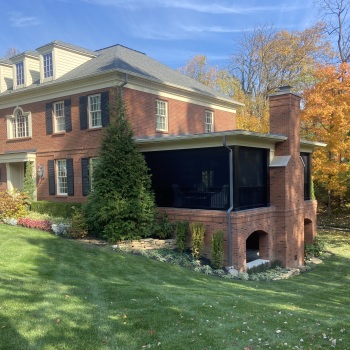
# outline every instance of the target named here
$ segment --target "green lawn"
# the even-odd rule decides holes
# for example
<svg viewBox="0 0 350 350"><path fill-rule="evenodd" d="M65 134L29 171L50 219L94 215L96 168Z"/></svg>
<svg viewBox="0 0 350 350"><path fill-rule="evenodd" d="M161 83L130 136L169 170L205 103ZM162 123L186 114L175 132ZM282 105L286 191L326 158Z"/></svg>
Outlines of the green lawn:
<svg viewBox="0 0 350 350"><path fill-rule="evenodd" d="M116 253L106 248L98 248L79 242L60 238L47 233L23 228L0 225L0 349L22 350L67 349L187 349L333 349L350 349L350 234L337 232L335 237L324 231L323 236L329 238L327 248L336 253L315 269L288 280L269 282L248 282L229 280L208 276L136 255Z"/></svg>

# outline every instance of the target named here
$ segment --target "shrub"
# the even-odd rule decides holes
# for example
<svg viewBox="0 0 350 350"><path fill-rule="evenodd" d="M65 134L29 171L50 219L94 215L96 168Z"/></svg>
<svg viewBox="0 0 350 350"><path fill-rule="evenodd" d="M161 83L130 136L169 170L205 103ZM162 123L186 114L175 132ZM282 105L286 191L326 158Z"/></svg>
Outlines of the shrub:
<svg viewBox="0 0 350 350"><path fill-rule="evenodd" d="M154 194L151 189L151 179L145 159L135 143L133 131L126 114L125 105L118 88L114 89L114 100L109 107L110 124L104 130L99 155L99 160L94 168L94 173L92 185L93 189L90 193L85 208L87 222L90 233L96 236L102 236L111 242L126 239L149 236L154 226L155 214Z"/></svg>
<svg viewBox="0 0 350 350"><path fill-rule="evenodd" d="M37 220L25 217L21 218L19 218L17 222L17 225L23 226L25 227L38 229L46 231L51 231L51 221L47 220L43 220L37 219Z"/></svg>
<svg viewBox="0 0 350 350"><path fill-rule="evenodd" d="M175 225L171 221L170 222L166 213L159 215L158 219L155 221L154 234L158 237L162 239L171 238L173 234Z"/></svg>
<svg viewBox="0 0 350 350"><path fill-rule="evenodd" d="M36 186L35 179L33 175L33 164L28 160L26 164L25 165L25 173L23 185L23 193L25 193L28 195L30 202L34 201L35 199Z"/></svg>
<svg viewBox="0 0 350 350"><path fill-rule="evenodd" d="M186 249L186 245L189 229L189 223L186 221L180 221L176 223L176 246L178 250L182 253Z"/></svg>
<svg viewBox="0 0 350 350"><path fill-rule="evenodd" d="M11 191L13 192L5 191L0 191L0 219L2 220L10 218L17 219L20 217L25 216L29 203L29 199L27 195L22 193L18 191Z"/></svg>
<svg viewBox="0 0 350 350"><path fill-rule="evenodd" d="M212 264L215 269L222 267L223 259L224 255L223 248L223 239L224 235L222 231L216 231L218 232L214 232L211 238L211 255L212 259L211 260Z"/></svg>
<svg viewBox="0 0 350 350"><path fill-rule="evenodd" d="M190 225L191 236L192 240L192 254L194 258L199 259L202 255L204 248L204 242L205 226L203 223L199 222L192 222Z"/></svg>
<svg viewBox="0 0 350 350"><path fill-rule="evenodd" d="M85 217L81 208L74 208L74 213L71 222L70 226L67 231L68 238L69 237L74 238L82 238L86 237L88 233L88 229Z"/></svg>
<svg viewBox="0 0 350 350"><path fill-rule="evenodd" d="M36 202L32 202L31 205L31 210L42 214L48 214L49 216L56 217L70 218L74 215L74 211L73 208L79 208L83 205L80 203L73 203L71 202L67 203L48 201L38 201Z"/></svg>
<svg viewBox="0 0 350 350"><path fill-rule="evenodd" d="M313 243L305 245L305 256L312 256L317 257L321 256L323 252L325 247L325 243L322 239L317 236L316 236Z"/></svg>

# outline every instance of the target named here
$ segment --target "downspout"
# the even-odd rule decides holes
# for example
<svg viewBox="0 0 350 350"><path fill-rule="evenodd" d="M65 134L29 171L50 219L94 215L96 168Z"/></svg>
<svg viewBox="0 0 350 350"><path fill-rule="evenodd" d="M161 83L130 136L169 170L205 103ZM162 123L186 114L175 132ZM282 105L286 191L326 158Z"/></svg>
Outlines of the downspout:
<svg viewBox="0 0 350 350"><path fill-rule="evenodd" d="M125 77L124 82L120 85L119 85L121 97L123 97L123 88L128 82L128 77L127 73L125 73Z"/></svg>
<svg viewBox="0 0 350 350"><path fill-rule="evenodd" d="M228 267L231 268L233 264L232 261L232 239L231 218L231 213L233 209L233 156L233 152L231 148L227 146L226 141L226 135L223 135L223 146L227 148L229 151L229 166L230 186L229 184L230 192L230 206L228 210L227 211L227 224L228 246Z"/></svg>

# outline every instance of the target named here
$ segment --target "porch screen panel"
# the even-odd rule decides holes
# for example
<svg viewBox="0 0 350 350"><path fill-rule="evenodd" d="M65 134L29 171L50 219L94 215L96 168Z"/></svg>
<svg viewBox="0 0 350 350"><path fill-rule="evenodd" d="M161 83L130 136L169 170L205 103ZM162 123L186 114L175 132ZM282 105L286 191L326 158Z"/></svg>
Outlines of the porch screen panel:
<svg viewBox="0 0 350 350"><path fill-rule="evenodd" d="M212 209L216 209L223 210L228 208L229 186L229 152L223 147L192 149L168 151L146 152L144 154L152 175L152 183L157 206L168 207Z"/></svg>
<svg viewBox="0 0 350 350"><path fill-rule="evenodd" d="M311 200L312 198L311 189L312 185L311 178L311 154L307 153L300 153L303 162L304 168L304 200Z"/></svg>
<svg viewBox="0 0 350 350"><path fill-rule="evenodd" d="M248 147L238 147L238 165L236 168L239 173L234 175L238 177L236 183L238 183L238 187L236 190L238 197L238 206L234 210L239 210L255 208L267 206L269 201L268 174L268 150Z"/></svg>

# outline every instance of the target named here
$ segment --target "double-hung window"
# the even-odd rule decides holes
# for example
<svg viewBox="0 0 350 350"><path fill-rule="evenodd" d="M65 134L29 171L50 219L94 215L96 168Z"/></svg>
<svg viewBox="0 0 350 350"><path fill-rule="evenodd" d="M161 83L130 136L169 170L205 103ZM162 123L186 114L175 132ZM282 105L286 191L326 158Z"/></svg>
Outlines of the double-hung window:
<svg viewBox="0 0 350 350"><path fill-rule="evenodd" d="M161 131L168 131L168 106L167 102L159 100L157 100L156 103L156 130Z"/></svg>
<svg viewBox="0 0 350 350"><path fill-rule="evenodd" d="M51 53L44 54L43 57L44 78L49 78L53 76L53 68L52 57L52 53L50 52Z"/></svg>
<svg viewBox="0 0 350 350"><path fill-rule="evenodd" d="M95 94L97 95L92 95L88 97L88 102L89 122L89 127L92 128L102 127L101 106L101 94Z"/></svg>
<svg viewBox="0 0 350 350"><path fill-rule="evenodd" d="M24 63L22 62L20 62L16 64L16 84L17 86L24 85Z"/></svg>
<svg viewBox="0 0 350 350"><path fill-rule="evenodd" d="M65 124L64 105L64 101L60 101L53 104L54 119L55 131L56 132L64 132L65 130Z"/></svg>
<svg viewBox="0 0 350 350"><path fill-rule="evenodd" d="M56 181L57 185L57 194L60 195L67 195L68 193L67 174L67 164L66 159L56 160L56 171L57 177Z"/></svg>
<svg viewBox="0 0 350 350"><path fill-rule="evenodd" d="M17 109L15 117L13 120L13 138L18 138L29 137L29 128L28 115L23 115L23 113L21 109Z"/></svg>
<svg viewBox="0 0 350 350"><path fill-rule="evenodd" d="M214 130L214 113L211 111L205 111L205 132L208 133L213 132Z"/></svg>

